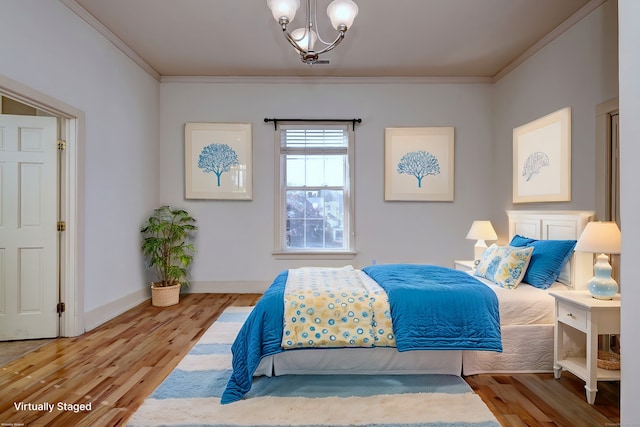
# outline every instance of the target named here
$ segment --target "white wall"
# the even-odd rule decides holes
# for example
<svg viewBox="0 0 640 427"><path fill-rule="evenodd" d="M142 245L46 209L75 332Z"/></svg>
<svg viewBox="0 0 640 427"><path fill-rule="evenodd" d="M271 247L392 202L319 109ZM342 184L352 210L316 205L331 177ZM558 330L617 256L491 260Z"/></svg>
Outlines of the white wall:
<svg viewBox="0 0 640 427"><path fill-rule="evenodd" d="M491 146L491 85L340 84L198 83L161 83L161 152L160 167L163 171L160 196L161 202L186 207L198 218L200 228L196 244L199 249L192 271L192 281L259 281L268 284L279 271L298 265L310 265L309 261L275 260L273 256L274 190L274 123L264 123L263 118L362 118L362 124L356 125L356 160L355 181L357 257L353 260L315 262L324 265L368 265L374 258L379 262L423 262L452 266L454 259L472 258L474 242L464 239L473 220L487 217L491 207L491 151L485 148ZM253 126L254 172L254 201L184 200L184 126L186 122L251 122ZM455 126L455 202L387 202L383 201L384 167L384 128L399 126Z"/></svg>
<svg viewBox="0 0 640 427"><path fill-rule="evenodd" d="M615 0L611 0L575 25L546 47L495 84L493 152L495 169L494 184L496 191L495 207L498 213L508 209L595 209L595 122L597 105L618 96L617 55L617 10ZM565 107L571 107L572 137L572 157L571 164L572 196L570 202L525 204L513 205L512 200L512 177L513 129Z"/></svg>
<svg viewBox="0 0 640 427"><path fill-rule="evenodd" d="M0 11L0 74L83 111L86 118L82 164L84 173L78 180L85 192L79 195L79 204L83 228L79 230L83 276L84 308L88 313L145 287L145 276L139 249L140 236L139 227L158 200L157 177L159 121L159 84L60 2L33 0L2 0Z"/></svg>
<svg viewBox="0 0 640 427"><path fill-rule="evenodd" d="M640 375L640 364L636 363L640 358L640 342L637 331L638 319L638 308L640 304L640 287L638 286L636 262L640 254L637 243L640 238L640 225L637 220L640 216L640 199L638 195L638 181L640 174L637 162L640 157L640 121L637 119L640 115L640 51L638 47L640 43L640 3L636 0L619 0L619 23L620 105L621 195L622 251L621 282L632 284L624 288L624 296L621 301L622 307L621 356L622 363L621 404L621 426L640 425L640 390L637 385Z"/></svg>

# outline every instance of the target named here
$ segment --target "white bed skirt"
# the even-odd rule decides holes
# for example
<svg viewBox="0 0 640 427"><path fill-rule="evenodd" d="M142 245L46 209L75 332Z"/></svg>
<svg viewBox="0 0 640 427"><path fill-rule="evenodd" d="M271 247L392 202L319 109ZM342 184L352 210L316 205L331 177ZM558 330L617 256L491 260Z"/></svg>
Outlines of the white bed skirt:
<svg viewBox="0 0 640 427"><path fill-rule="evenodd" d="M312 349L292 350L263 358L254 375L259 376L298 375L367 374L425 374L468 375L487 373L541 373L553 371L553 325L544 325L524 325L502 326L503 353L488 351L415 351L399 352L393 348L364 349L360 348L342 349Z"/></svg>
<svg viewBox="0 0 640 427"><path fill-rule="evenodd" d="M315 375L354 374L372 375L381 373L390 374L432 374L455 375L460 376L462 371L462 351L415 351L399 352L394 348L346 348L344 349L311 349L291 350L263 358L254 375L258 376L263 375L269 376L276 375Z"/></svg>
<svg viewBox="0 0 640 427"><path fill-rule="evenodd" d="M463 360L463 375L470 375L488 373L540 373L553 371L553 325L543 324L545 325L522 325L502 326L501 330L503 346L503 353L479 351L464 351L462 356Z"/></svg>

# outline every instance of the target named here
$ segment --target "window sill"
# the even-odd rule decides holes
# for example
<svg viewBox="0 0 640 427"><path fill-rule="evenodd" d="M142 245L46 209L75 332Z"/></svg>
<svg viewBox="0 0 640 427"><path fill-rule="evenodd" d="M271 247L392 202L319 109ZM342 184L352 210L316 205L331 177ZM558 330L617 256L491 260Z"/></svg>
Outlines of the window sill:
<svg viewBox="0 0 640 427"><path fill-rule="evenodd" d="M287 260L294 259L322 260L345 259L353 259L357 255L357 251L346 251L306 252L279 251L275 251L271 254L277 259L283 259Z"/></svg>

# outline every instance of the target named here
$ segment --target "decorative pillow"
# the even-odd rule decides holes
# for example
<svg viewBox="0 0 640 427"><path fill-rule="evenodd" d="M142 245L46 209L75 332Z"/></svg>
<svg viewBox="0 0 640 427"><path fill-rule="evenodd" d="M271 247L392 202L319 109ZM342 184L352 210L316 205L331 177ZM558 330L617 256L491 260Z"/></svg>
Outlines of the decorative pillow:
<svg viewBox="0 0 640 427"><path fill-rule="evenodd" d="M474 274L477 276L485 278L495 283L504 288L511 289L515 289L522 280L530 260L534 248L527 247L498 246L493 243L483 254L477 267Z"/></svg>
<svg viewBox="0 0 640 427"><path fill-rule="evenodd" d="M564 266L572 256L577 240L539 240L527 238L517 235L513 237L510 245L518 247L530 247L534 248L528 268L524 276L523 281L541 289L548 289L554 281L556 281Z"/></svg>

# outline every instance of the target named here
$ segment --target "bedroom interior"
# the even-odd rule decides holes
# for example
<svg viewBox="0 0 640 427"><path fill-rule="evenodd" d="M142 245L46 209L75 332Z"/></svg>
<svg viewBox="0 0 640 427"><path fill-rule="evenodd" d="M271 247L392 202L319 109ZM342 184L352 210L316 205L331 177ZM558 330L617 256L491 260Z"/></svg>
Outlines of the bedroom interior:
<svg viewBox="0 0 640 427"><path fill-rule="evenodd" d="M131 58L134 53L105 36L101 24L79 14L80 7L97 7L98 2L65 0L37 6L12 0L2 6L13 18L1 20L2 34L23 34L14 45L3 41L9 52L28 51L36 54L1 65L0 88L4 96L36 106L78 130L78 146L69 142L76 198L64 208L76 213L72 219L69 250L75 262L64 269L71 285L60 290L67 304L59 333L80 347L83 337L116 335L137 322L135 315L151 317L145 321L156 325L195 309L197 321L179 342L185 347L139 361L139 373L126 369L130 382L111 378L110 372L123 374L116 359L103 358L101 362L115 364L99 378L113 385L111 397L141 403L227 305L252 305L281 270L305 266L338 267L351 264L358 270L372 264L413 263L457 267L453 260L470 260L474 243L465 237L473 220L489 219L497 233L496 245L507 245L515 234L510 225L509 212L595 212L593 219L608 219L599 176L598 108L615 100L620 109L634 113L638 108L632 69L638 65L632 43L639 37L629 17L640 14L637 5L627 0L587 2L592 9L497 77L377 77L331 76L330 68L310 69L300 60L276 28L265 45L274 44L287 67L304 67L298 76L245 77L155 74ZM323 259L273 256L274 179L278 169L273 159L274 125L263 123L263 117L327 117L323 105L331 105L331 117L363 117L355 132L355 204L357 253L349 258ZM391 127L450 126L455 128L455 193L451 202L388 202L384 197L384 130ZM253 200L190 200L185 197L184 125L197 122L253 123ZM151 312L139 304L148 301L147 276L140 263L138 226L155 206L168 203L187 208L199 219L198 254L193 263L191 288L174 312ZM565 107L571 107L571 199L558 202L514 203L512 199L513 129ZM531 390L524 395L559 393L588 414L588 421L604 415L611 422L631 423L638 418L632 381L638 368L622 363L621 382L599 382L595 408L585 401L585 381L567 371L558 382L550 370L540 376L472 375L467 380L505 424L511 415L503 393L510 388ZM632 165L625 167L635 148L622 146L620 200L621 219L633 216L637 209L628 182L633 182ZM345 39L329 56L338 69L354 53L348 46L366 29L357 26L366 20L363 4ZM633 335L634 313L621 309L621 357L633 359L637 344L623 337ZM617 279L630 305L637 299L629 269L613 264ZM132 414L125 401L94 415L116 424ZM54 44L70 47L56 52L50 75L39 73L36 66L54 51ZM35 26L49 29L54 37L36 42L22 28ZM635 223L626 221L620 253L635 253L626 236L634 236ZM620 121L622 140L636 132L635 124ZM38 366L45 372L44 362L26 358L10 366ZM575 252L592 270L581 286L594 274L591 254ZM275 25L265 4L265 28ZM118 166L120 173L104 167L105 161ZM560 416L544 402L542 411ZM53 358L42 350L32 357ZM132 292L131 282L140 282L140 288ZM120 207L124 203L131 207L125 214ZM51 22L65 25L63 33ZM205 315L207 303L216 308ZM153 366L171 360L162 369Z"/></svg>

